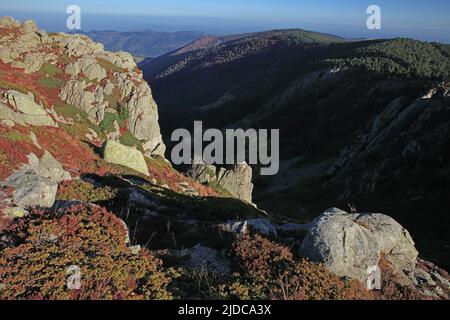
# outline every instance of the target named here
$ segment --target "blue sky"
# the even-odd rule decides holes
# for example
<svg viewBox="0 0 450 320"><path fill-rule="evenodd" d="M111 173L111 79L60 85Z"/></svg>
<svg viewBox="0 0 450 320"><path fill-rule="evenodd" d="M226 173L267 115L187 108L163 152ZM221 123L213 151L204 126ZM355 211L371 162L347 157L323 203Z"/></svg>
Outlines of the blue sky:
<svg viewBox="0 0 450 320"><path fill-rule="evenodd" d="M54 0L14 0L0 3L0 15L11 14L20 18L35 18L44 27L57 30L59 22L63 28L66 15L65 10L69 4L79 4L86 19L84 29L122 30L129 29L166 29L170 31L196 28L197 30L212 33L243 32L282 27L301 27L353 37L363 36L367 37L394 36L401 35L429 40L450 41L450 0L371 0L253 0L126 0L118 1L96 0L72 0L68 1ZM371 3L381 6L383 31L368 33L365 27L367 18L366 9ZM103 17L99 18L100 13Z"/></svg>

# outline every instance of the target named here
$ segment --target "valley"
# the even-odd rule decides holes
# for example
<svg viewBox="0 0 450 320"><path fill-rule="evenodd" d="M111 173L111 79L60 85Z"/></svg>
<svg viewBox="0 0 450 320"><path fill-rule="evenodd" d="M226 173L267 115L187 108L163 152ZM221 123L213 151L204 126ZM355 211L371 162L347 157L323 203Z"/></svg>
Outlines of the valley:
<svg viewBox="0 0 450 320"><path fill-rule="evenodd" d="M355 207L359 210L387 212L407 226L418 240L418 246L432 259L448 267L447 257L449 238L445 230L449 219L446 213L450 203L447 198L449 175L448 163L449 97L449 45L405 39L356 41L300 30L279 30L270 32L240 35L213 42L195 41L184 48L140 64L146 80L151 84L160 108L162 130L165 136L178 127L191 128L194 120L202 120L206 127L223 129L230 128L280 128L281 171L276 177L259 177L256 168L254 199L258 206L283 219L293 219L304 224L327 208L335 206L343 208Z"/></svg>

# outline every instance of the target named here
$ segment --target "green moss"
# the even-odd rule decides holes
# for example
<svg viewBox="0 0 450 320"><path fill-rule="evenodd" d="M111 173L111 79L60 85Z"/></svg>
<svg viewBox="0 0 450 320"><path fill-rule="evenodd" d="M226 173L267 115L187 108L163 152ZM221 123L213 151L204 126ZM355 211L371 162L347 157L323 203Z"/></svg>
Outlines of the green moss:
<svg viewBox="0 0 450 320"><path fill-rule="evenodd" d="M119 119L122 121L128 120L129 114L128 110L125 106L121 105L118 106Z"/></svg>
<svg viewBox="0 0 450 320"><path fill-rule="evenodd" d="M87 113L83 110L77 108L69 104L64 104L61 106L55 107L55 109L58 115L60 115L64 117L77 118L87 119Z"/></svg>
<svg viewBox="0 0 450 320"><path fill-rule="evenodd" d="M135 137L130 131L127 131L120 139L120 143L127 146L131 147L135 147L142 152L143 150L142 144L140 140Z"/></svg>
<svg viewBox="0 0 450 320"><path fill-rule="evenodd" d="M104 187L95 187L91 184L84 181L79 180L75 180L60 186L57 196L57 200L64 200L69 201L76 200L95 203L114 199L117 195L118 190L114 188L106 186Z"/></svg>
<svg viewBox="0 0 450 320"><path fill-rule="evenodd" d="M117 72L121 73L125 71L121 68L106 60L101 58L98 58L96 59L99 65L108 71Z"/></svg>
<svg viewBox="0 0 450 320"><path fill-rule="evenodd" d="M211 182L207 184L209 185L208 186L218 192L220 196L225 197L234 197L229 191L224 188L219 184L216 182Z"/></svg>
<svg viewBox="0 0 450 320"><path fill-rule="evenodd" d="M29 88L22 86L18 84L0 80L0 88L4 89L5 90L14 90L24 94L26 94L31 91L30 90Z"/></svg>
<svg viewBox="0 0 450 320"><path fill-rule="evenodd" d="M70 57L69 57L67 53L63 53L60 57L61 61L64 65L67 65L71 63L72 61Z"/></svg>
<svg viewBox="0 0 450 320"><path fill-rule="evenodd" d="M156 155L151 157L146 157L146 161L148 166L151 167L155 167L161 169L167 168L169 169L173 169L172 165L170 163L166 162L165 158Z"/></svg>
<svg viewBox="0 0 450 320"><path fill-rule="evenodd" d="M63 73L61 69L57 66L53 64L45 63L38 72L43 75L48 75L53 77L55 76L62 75Z"/></svg>
<svg viewBox="0 0 450 320"><path fill-rule="evenodd" d="M48 77L50 78L42 78L38 80L38 84L42 86L42 87L51 88L62 88L64 81L58 78Z"/></svg>
<svg viewBox="0 0 450 320"><path fill-rule="evenodd" d="M185 212L188 217L194 219L207 222L217 222L231 220L247 219L261 216L261 211L252 206L234 198L208 197L194 197L177 193L172 191L154 186L149 184L141 187L151 193L154 197L158 198L169 208L177 208L174 212L175 216L179 212ZM172 214L168 208L169 211L164 214Z"/></svg>
<svg viewBox="0 0 450 320"><path fill-rule="evenodd" d="M5 139L9 141L19 142L31 142L31 137L20 132L14 131L9 131L0 134L0 138L1 138Z"/></svg>
<svg viewBox="0 0 450 320"><path fill-rule="evenodd" d="M106 113L104 118L100 124L100 129L106 133L112 132L114 129L114 121L117 121L119 124L120 120L119 115L115 113Z"/></svg>

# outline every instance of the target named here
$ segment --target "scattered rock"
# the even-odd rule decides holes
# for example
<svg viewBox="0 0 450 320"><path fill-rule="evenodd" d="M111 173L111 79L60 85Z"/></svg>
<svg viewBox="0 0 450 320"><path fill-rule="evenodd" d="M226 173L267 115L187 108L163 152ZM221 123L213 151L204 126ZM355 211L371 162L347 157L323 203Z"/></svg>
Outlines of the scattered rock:
<svg viewBox="0 0 450 320"><path fill-rule="evenodd" d="M409 279L414 272L416 265L418 254L413 240L408 231L393 219L386 215L374 213L375 214L356 214L352 215L352 220L361 225L370 230L370 231L377 241L380 251L385 253L386 257L398 275L400 275Z"/></svg>
<svg viewBox="0 0 450 320"><path fill-rule="evenodd" d="M37 31L37 27L35 22L32 20L26 20L22 25L22 29L24 33L33 33Z"/></svg>
<svg viewBox="0 0 450 320"><path fill-rule="evenodd" d="M199 195L198 191L193 188L188 182L180 182L182 183L178 183L178 187L180 191L181 192L187 195L192 196L199 196Z"/></svg>
<svg viewBox="0 0 450 320"><path fill-rule="evenodd" d="M193 248L179 252L179 256L189 256L190 258L187 264L188 267L193 268L200 269L204 271L219 272L223 274L229 274L230 270L229 262L221 256L217 250L199 244Z"/></svg>
<svg viewBox="0 0 450 320"><path fill-rule="evenodd" d="M380 258L380 248L376 239L369 230L353 221L352 216L343 211L336 209L332 209L327 211L314 221L310 231L303 241L301 249L303 255L313 261L324 263L331 271L340 276L345 276L357 279L363 282L367 279L367 271L374 266L378 266Z"/></svg>
<svg viewBox="0 0 450 320"><path fill-rule="evenodd" d="M85 111L88 115L88 117L91 122L98 123L97 114L98 109L94 105L96 98L94 93L89 91L84 90L88 85L83 81L72 80L68 81L62 89L60 95L61 100L80 109Z"/></svg>
<svg viewBox="0 0 450 320"><path fill-rule="evenodd" d="M139 245L135 245L137 246L133 246L129 247L130 250L133 255L137 255L139 254L141 250L141 246Z"/></svg>
<svg viewBox="0 0 450 320"><path fill-rule="evenodd" d="M240 235L242 235L248 232L249 228L254 231L267 236L272 236L277 237L277 230L268 219L264 218L259 218L257 219L253 219L242 221L233 221L218 225L218 227L222 230L234 233Z"/></svg>

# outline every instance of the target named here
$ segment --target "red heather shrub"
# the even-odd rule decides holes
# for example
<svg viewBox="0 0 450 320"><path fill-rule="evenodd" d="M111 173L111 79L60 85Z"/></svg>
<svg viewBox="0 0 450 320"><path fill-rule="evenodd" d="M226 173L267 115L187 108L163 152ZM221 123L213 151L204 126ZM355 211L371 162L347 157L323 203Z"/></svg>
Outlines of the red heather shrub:
<svg viewBox="0 0 450 320"><path fill-rule="evenodd" d="M235 242L233 251L239 261L241 273L237 281L228 286L222 286L222 295L233 298L249 299L315 300L340 300L371 299L372 295L359 283L355 281L344 281L332 273L323 265L310 262L306 260L296 261L288 248L265 239L258 235L253 236L247 235Z"/></svg>
<svg viewBox="0 0 450 320"><path fill-rule="evenodd" d="M55 213L40 211L35 211L28 217L16 221L4 231L9 241L0 244L2 249L0 255L0 281L3 285L0 295L0 299L170 299L171 295L165 289L171 281L169 274L162 271L161 262L144 249L138 254L132 254L126 243L126 230L121 221L114 215L99 207L78 205ZM81 290L67 290L67 271L70 266L78 266L81 270Z"/></svg>
<svg viewBox="0 0 450 320"><path fill-rule="evenodd" d="M29 163L28 155L32 153L39 157L43 156L43 151L34 145L28 135L30 133L29 129L17 125L11 128L0 126L0 181L6 178L23 165Z"/></svg>
<svg viewBox="0 0 450 320"><path fill-rule="evenodd" d="M23 69L14 68L9 64L0 61L0 71L2 71L2 75L0 78L0 88L7 89L12 89L24 93L32 92L37 103L42 103L47 108L51 107L55 101L59 100L59 96L60 90L56 88L48 88L38 84L42 77L38 73L26 74Z"/></svg>
<svg viewBox="0 0 450 320"><path fill-rule="evenodd" d="M401 282L399 277L395 272L392 266L385 256L386 255L382 254L380 259L379 266L381 270L382 278L382 291L375 292L375 298L378 300L431 300L419 292L418 290L411 287L400 285Z"/></svg>
<svg viewBox="0 0 450 320"><path fill-rule="evenodd" d="M149 172L151 177L155 178L157 181L162 182L167 184L171 190L180 191L179 183L187 183L198 192L200 196L206 197L210 196L213 197L217 197L220 195L213 189L191 180L187 178L183 175L174 169L160 158L147 159L147 164Z"/></svg>
<svg viewBox="0 0 450 320"><path fill-rule="evenodd" d="M79 140L72 136L61 128L47 127L41 127L33 129L39 142L43 149L48 150L53 156L58 161L72 174L89 173L95 173L101 175L103 175L108 172L115 172L113 168L107 165L88 147Z"/></svg>

